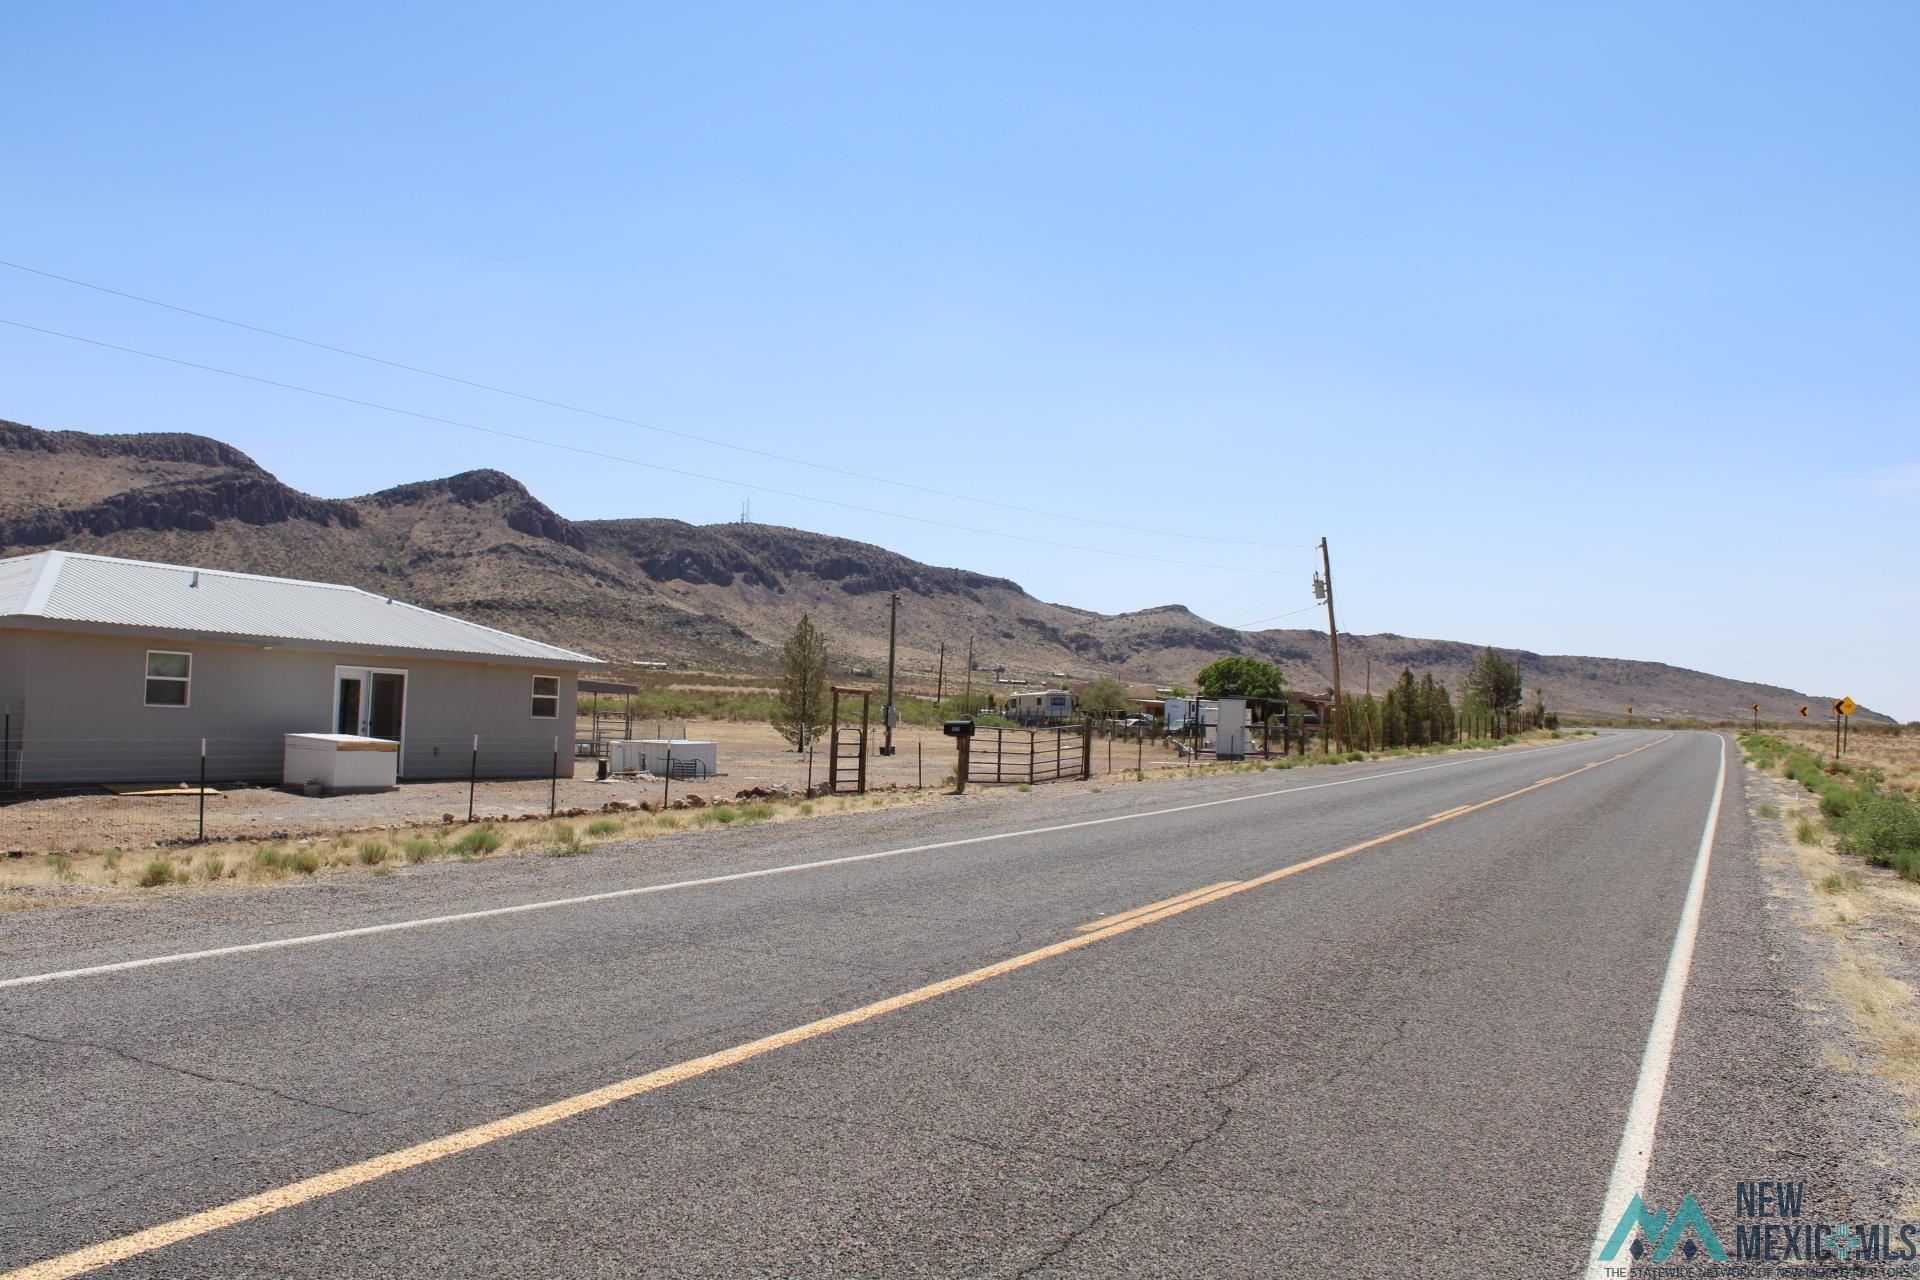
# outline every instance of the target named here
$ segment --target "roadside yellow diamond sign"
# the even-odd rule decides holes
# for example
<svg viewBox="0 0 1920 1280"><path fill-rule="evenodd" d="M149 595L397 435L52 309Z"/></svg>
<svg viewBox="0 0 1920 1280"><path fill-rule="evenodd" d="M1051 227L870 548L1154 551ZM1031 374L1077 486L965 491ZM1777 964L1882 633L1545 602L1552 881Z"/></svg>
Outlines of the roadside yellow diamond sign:
<svg viewBox="0 0 1920 1280"><path fill-rule="evenodd" d="M1857 703L1849 697L1843 697L1833 702L1833 707L1836 714L1844 716L1849 716L1857 710Z"/></svg>

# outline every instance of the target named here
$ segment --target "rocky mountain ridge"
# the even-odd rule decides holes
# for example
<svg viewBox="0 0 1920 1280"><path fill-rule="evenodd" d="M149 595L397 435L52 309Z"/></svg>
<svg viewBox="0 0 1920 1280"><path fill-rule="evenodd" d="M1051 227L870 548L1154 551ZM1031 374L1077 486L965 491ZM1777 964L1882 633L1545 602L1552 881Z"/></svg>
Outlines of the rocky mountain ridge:
<svg viewBox="0 0 1920 1280"><path fill-rule="evenodd" d="M639 660L666 660L708 670L767 671L798 616L808 612L826 631L841 670L875 670L885 659L887 593L901 591L900 656L908 682L933 684L945 642L945 672L957 683L970 635L980 670L1034 679L1112 674L1137 682L1183 682L1216 656L1246 652L1277 662L1298 688L1328 688L1331 664L1325 633L1297 629L1239 632L1203 619L1177 603L1112 616L1038 600L1008 579L917 562L880 547L800 530L757 524L693 525L657 517L575 521L560 515L503 471L484 469L402 485L353 499L321 499L291 488L233 446L191 433L95 435L0 422L0 557L50 547L348 583L605 656L617 667ZM1502 650L1552 705L1574 711L1729 718L1758 701L1768 717L1789 718L1816 696L1649 662ZM1480 643L1342 633L1342 665L1348 689L1363 689L1368 660L1377 692L1406 664L1458 688Z"/></svg>

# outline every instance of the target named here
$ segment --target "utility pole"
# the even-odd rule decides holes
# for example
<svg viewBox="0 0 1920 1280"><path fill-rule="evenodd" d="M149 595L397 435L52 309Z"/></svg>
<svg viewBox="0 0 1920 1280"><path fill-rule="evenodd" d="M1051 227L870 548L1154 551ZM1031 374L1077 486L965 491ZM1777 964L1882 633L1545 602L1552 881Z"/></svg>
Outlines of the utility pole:
<svg viewBox="0 0 1920 1280"><path fill-rule="evenodd" d="M880 754L887 757L896 753L893 744L893 729L898 716L895 704L895 672L897 621L899 594L895 592L890 594L889 650L886 703L883 713L884 736Z"/></svg>
<svg viewBox="0 0 1920 1280"><path fill-rule="evenodd" d="M970 717L973 713L971 701L971 687L974 664L974 638L971 634L968 639L965 684L965 694L963 700L962 714Z"/></svg>
<svg viewBox="0 0 1920 1280"><path fill-rule="evenodd" d="M1316 595L1323 596L1327 607L1333 682L1332 714L1336 723L1338 722L1341 700L1341 677L1329 552L1327 540L1324 535L1319 544L1323 561L1323 578L1316 581Z"/></svg>
<svg viewBox="0 0 1920 1280"><path fill-rule="evenodd" d="M941 641L939 648L939 659L936 692L936 705L944 701L944 666L945 642Z"/></svg>

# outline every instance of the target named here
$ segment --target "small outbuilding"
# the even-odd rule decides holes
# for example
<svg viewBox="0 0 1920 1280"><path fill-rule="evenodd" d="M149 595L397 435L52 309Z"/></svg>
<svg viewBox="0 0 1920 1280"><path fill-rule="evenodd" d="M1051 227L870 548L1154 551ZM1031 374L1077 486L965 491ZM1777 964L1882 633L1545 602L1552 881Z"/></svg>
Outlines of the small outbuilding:
<svg viewBox="0 0 1920 1280"><path fill-rule="evenodd" d="M332 734L393 741L398 778L467 777L477 747L482 777L544 777L573 751L577 674L603 664L596 658L349 586L54 551L0 561L0 787L190 778L204 739L210 780L277 780L284 767L285 734Z"/></svg>

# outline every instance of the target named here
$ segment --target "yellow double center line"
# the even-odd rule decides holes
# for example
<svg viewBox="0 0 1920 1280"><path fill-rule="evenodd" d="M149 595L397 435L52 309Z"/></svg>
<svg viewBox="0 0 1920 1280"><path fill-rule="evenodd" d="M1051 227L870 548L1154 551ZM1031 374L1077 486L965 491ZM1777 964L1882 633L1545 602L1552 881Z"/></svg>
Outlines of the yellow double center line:
<svg viewBox="0 0 1920 1280"><path fill-rule="evenodd" d="M1474 804L1460 806L1403 829L1280 868L1249 880L1223 882L1090 923L1070 938L932 984L742 1044L285 1185L14 1270L0 1280L48 1280L76 1276L592 1112L918 1005L1071 952L1442 824L1617 761L1670 740L1669 736Z"/></svg>

